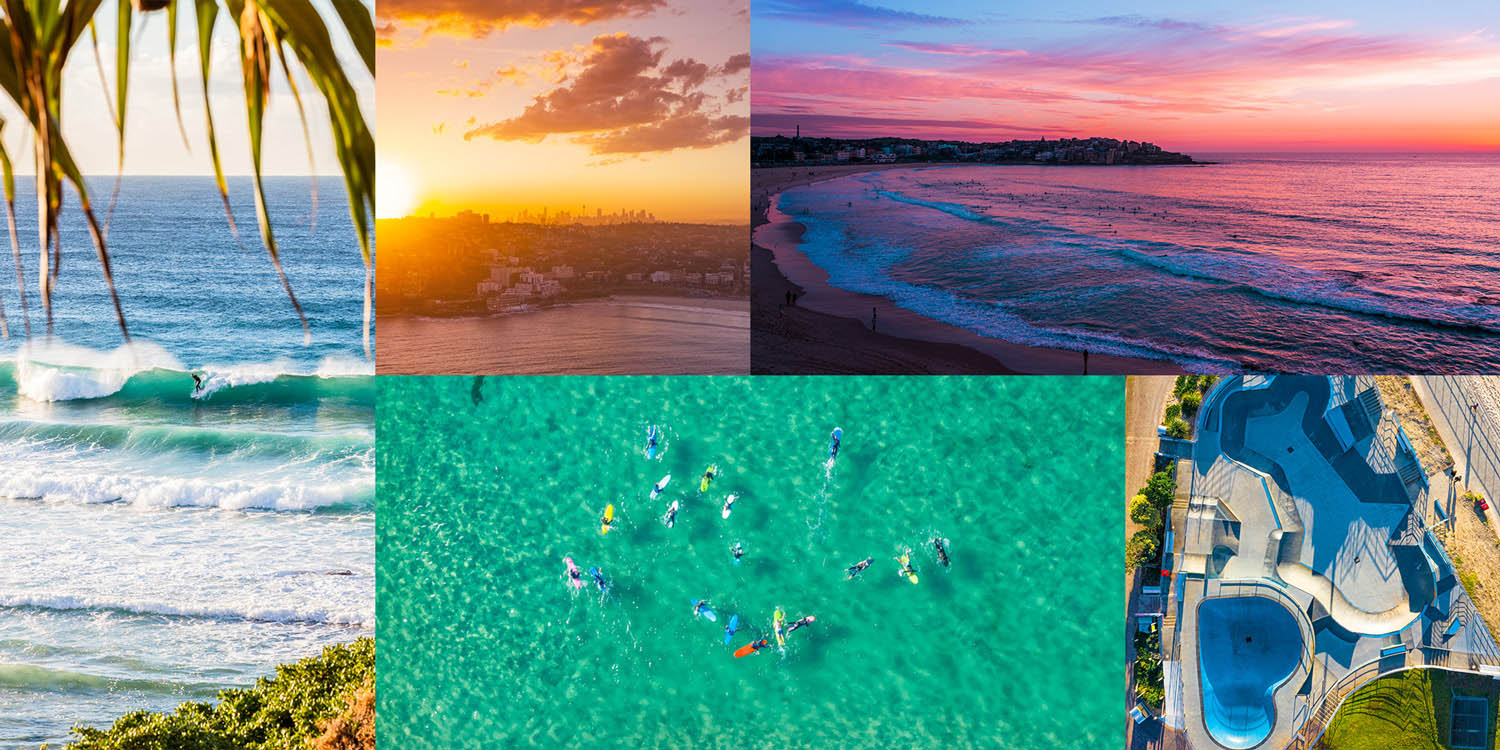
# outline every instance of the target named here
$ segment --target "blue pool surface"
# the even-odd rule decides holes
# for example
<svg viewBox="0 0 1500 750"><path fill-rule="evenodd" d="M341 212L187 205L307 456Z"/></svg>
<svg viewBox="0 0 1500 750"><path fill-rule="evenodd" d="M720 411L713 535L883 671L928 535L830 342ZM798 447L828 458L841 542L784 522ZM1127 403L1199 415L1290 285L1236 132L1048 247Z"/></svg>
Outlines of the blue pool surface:
<svg viewBox="0 0 1500 750"><path fill-rule="evenodd" d="M1303 648L1301 632L1292 613L1277 601L1263 597L1249 596L1205 599L1199 604L1197 625L1199 661L1204 723L1211 736L1223 746L1240 750L1254 747L1268 738L1275 721L1273 692L1292 675L1298 665Z"/></svg>

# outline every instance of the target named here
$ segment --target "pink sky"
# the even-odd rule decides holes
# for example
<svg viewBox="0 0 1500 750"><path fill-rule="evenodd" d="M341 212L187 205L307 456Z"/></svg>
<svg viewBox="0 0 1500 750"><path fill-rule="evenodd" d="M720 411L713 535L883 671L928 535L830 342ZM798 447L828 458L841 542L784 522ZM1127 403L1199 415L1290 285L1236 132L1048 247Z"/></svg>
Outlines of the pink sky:
<svg viewBox="0 0 1500 750"><path fill-rule="evenodd" d="M1232 22L1117 16L1071 21L968 22L959 11L941 12L930 3L920 7L939 21L861 23L861 19L828 22L802 11L821 4L847 10L852 4L838 0L773 0L764 18L757 5L752 88L753 134L788 133L800 123L804 135L900 136L975 140L1095 135L1147 140L1175 150L1431 150L1500 148L1500 39L1474 20L1474 28L1435 28L1432 23L1414 23L1411 31L1389 30L1401 20L1385 18L1365 24L1349 18L1281 17ZM802 49L799 37L817 41Z"/></svg>

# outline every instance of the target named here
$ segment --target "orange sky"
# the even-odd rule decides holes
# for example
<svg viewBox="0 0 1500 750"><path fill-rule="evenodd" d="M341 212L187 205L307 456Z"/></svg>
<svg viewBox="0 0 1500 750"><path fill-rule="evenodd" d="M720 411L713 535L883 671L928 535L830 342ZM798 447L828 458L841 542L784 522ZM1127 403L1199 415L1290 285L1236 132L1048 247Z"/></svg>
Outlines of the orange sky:
<svg viewBox="0 0 1500 750"><path fill-rule="evenodd" d="M522 210L646 210L671 221L747 222L749 173L746 155L749 111L749 22L745 0L616 0L394 0L377 6L382 46L377 61L379 212L380 217L476 210L502 219Z"/></svg>

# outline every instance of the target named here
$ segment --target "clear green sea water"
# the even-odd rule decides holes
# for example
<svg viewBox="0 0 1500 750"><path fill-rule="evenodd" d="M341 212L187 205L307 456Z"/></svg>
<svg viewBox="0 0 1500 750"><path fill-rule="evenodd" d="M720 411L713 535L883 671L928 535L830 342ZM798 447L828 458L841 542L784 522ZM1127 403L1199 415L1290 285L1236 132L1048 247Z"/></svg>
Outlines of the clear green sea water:
<svg viewBox="0 0 1500 750"><path fill-rule="evenodd" d="M726 748L871 747L1103 748L1122 745L1121 685L1123 382L1114 378L490 378L472 401L473 378L380 378L377 520L381 745L404 748L561 747ZM731 651L769 630L778 604L794 619L812 613L818 622L791 635L784 654L773 648L736 660ZM567 585L563 557L602 568L611 589L575 591ZM643 455L645 426L659 424L666 439L655 461ZM898 577L894 556L910 545L920 584ZM942 568L926 539L948 537L953 566ZM720 622L693 617L690 599L709 597ZM829 432L844 429L840 458L827 470ZM601 536L598 519L608 502L617 506L614 530ZM875 563L855 581L845 581L844 568L869 556ZM722 471L705 494L697 481L711 461ZM648 499L652 484L669 472L674 479L659 500ZM682 506L674 529L660 518L672 498ZM741 629L726 647L722 625L738 613ZM729 492L740 496L729 520L719 510ZM736 567L729 550L737 540L746 552Z"/></svg>

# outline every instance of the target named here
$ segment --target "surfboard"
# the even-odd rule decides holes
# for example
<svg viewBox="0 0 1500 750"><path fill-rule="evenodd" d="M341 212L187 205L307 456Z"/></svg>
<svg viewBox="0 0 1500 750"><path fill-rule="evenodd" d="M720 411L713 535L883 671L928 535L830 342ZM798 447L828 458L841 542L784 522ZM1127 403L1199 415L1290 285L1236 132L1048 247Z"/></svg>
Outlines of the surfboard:
<svg viewBox="0 0 1500 750"><path fill-rule="evenodd" d="M837 452L842 436L842 428L835 428L831 435L830 448L830 460L836 459Z"/></svg>
<svg viewBox="0 0 1500 750"><path fill-rule="evenodd" d="M709 466L701 480L700 487L700 492L706 492L713 477L713 476L717 474L717 465L714 464Z"/></svg>
<svg viewBox="0 0 1500 750"><path fill-rule="evenodd" d="M700 608L696 613L701 615L706 619L712 622L717 622L717 615L713 610L707 607ZM690 603L695 606L702 600L690 599Z"/></svg>
<svg viewBox="0 0 1500 750"><path fill-rule="evenodd" d="M614 512L612 504L608 504L605 511L601 524L601 534L606 534L609 532L613 518Z"/></svg>
<svg viewBox="0 0 1500 750"><path fill-rule="evenodd" d="M900 563L902 567L898 574L907 577L911 583L918 584L918 576L913 572L909 572L909 552L895 558Z"/></svg>
<svg viewBox="0 0 1500 750"><path fill-rule="evenodd" d="M741 658L756 653L757 649L754 647L758 644L764 644L764 639L754 641L738 649L734 653L735 658Z"/></svg>
<svg viewBox="0 0 1500 750"><path fill-rule="evenodd" d="M785 618L784 611L779 607L775 610L774 617L774 633L778 647L784 647L785 643Z"/></svg>
<svg viewBox="0 0 1500 750"><path fill-rule="evenodd" d="M567 584L576 590L580 590L584 587L581 578L581 571L579 571L571 557L563 558L567 568Z"/></svg>
<svg viewBox="0 0 1500 750"><path fill-rule="evenodd" d="M666 488L670 481L672 475L668 474L661 479L654 487L650 495L650 499L656 499L662 491Z"/></svg>
<svg viewBox="0 0 1500 750"><path fill-rule="evenodd" d="M594 577L595 581L598 585L601 592L606 592L608 587L607 583L603 581L602 573L597 566L590 566L590 574Z"/></svg>
<svg viewBox="0 0 1500 750"><path fill-rule="evenodd" d="M669 529L675 526L675 517L676 513L679 509L678 501L674 500L669 507L668 511L663 518L664 523Z"/></svg>
<svg viewBox="0 0 1500 750"><path fill-rule="evenodd" d="M656 427L653 425L647 427L647 439L648 443L645 452L647 459L654 459L656 454L657 447L655 441L658 433Z"/></svg>
<svg viewBox="0 0 1500 750"><path fill-rule="evenodd" d="M729 646L733 636L737 630L738 624L738 615L736 614L731 616L731 618L727 627L724 639L724 644Z"/></svg>
<svg viewBox="0 0 1500 750"><path fill-rule="evenodd" d="M731 494L727 498L722 510L722 518L727 519L730 517L733 505L738 495Z"/></svg>

